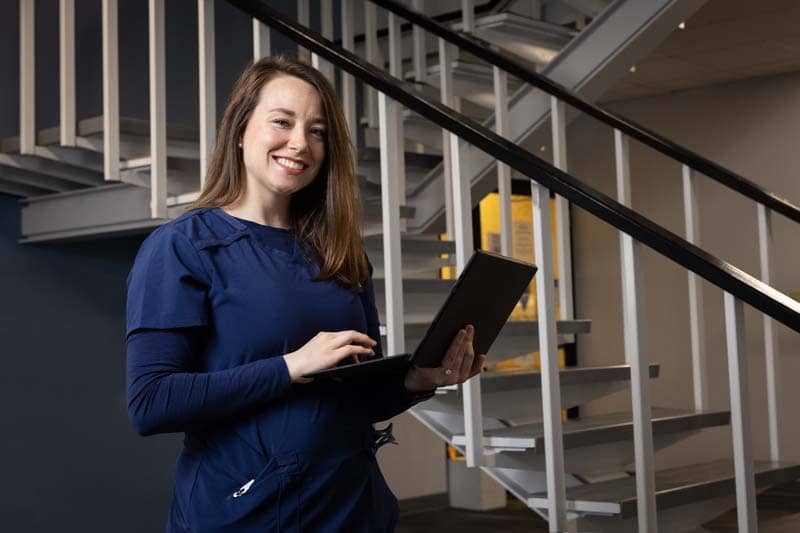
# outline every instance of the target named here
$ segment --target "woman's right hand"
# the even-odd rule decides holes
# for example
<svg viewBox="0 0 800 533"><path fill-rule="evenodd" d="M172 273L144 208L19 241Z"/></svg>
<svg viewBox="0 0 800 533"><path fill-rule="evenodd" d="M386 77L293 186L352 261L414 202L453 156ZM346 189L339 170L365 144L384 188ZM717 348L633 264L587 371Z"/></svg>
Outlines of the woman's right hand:
<svg viewBox="0 0 800 533"><path fill-rule="evenodd" d="M285 360L292 383L309 383L311 379L301 377L309 373L330 368L336 365L344 359L350 358L357 362L359 356L374 356L373 347L378 343L365 334L352 330L335 332L320 332L297 351L284 355Z"/></svg>

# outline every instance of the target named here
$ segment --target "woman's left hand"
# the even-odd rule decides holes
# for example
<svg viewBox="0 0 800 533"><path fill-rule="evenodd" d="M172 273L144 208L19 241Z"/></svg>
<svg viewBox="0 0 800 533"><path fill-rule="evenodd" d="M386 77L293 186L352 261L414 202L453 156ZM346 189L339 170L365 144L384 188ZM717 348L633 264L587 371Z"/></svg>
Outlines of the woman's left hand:
<svg viewBox="0 0 800 533"><path fill-rule="evenodd" d="M425 368L414 366L407 372L404 383L407 390L414 393L433 390L437 387L462 383L481 372L483 365L486 360L486 353L475 357L473 345L474 329L473 325L468 325L457 333L447 351L440 367L430 368Z"/></svg>

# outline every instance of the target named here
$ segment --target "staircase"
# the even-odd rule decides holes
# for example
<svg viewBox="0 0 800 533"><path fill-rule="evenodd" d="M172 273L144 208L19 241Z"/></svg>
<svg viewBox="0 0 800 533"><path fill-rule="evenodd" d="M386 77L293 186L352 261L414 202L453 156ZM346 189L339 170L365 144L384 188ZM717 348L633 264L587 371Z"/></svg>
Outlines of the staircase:
<svg viewBox="0 0 800 533"><path fill-rule="evenodd" d="M491 349L488 372L461 387L446 387L412 410L412 415L550 523L550 531L689 531L738 504L741 531L754 531L754 492L800 477L800 465L754 460L749 449L746 387L736 365L741 358L741 300L800 332L800 307L774 289L744 275L719 273L711 267L722 263L636 214L625 211L625 179L621 181L620 205L608 201L564 173L566 125L574 114L564 112L563 98L578 109L605 118L618 130L618 154L626 154L626 135L658 145L657 138L592 106L594 100L704 2L623 0L583 4L606 5L585 28L586 13L575 12L571 25L564 18L569 2L560 7L558 23L513 12L516 2L487 2L473 16L439 12L443 26L392 1L366 1L360 38L346 15L354 13L354 0L343 0L341 40L330 44L308 29L308 2L301 2L298 25L259 3L240 0L230 2L315 52L311 59L323 66L345 48L368 61L335 64L357 77L364 87L361 102L342 79L341 93L356 137L365 244L373 265L383 344L390 353L415 346L455 282L441 277L442 267L461 267L473 245L470 211L485 194L499 188L502 202L510 202L510 178L541 180L533 188L536 222L537 319L510 320ZM206 86L199 130L163 121L163 78L158 77L164 61L163 41L151 54L151 119L121 117L108 97L103 115L36 131L34 120L22 121L19 136L2 140L0 147L0 191L22 197L22 243L91 239L146 232L183 212L198 195L207 154L213 91ZM638 300L636 258L640 240L730 294L731 411L651 407L648 382L660 376L661 364L647 361L636 325ZM558 367L557 348L574 348L577 337L591 333L591 322L572 314L568 199L631 236L623 240L626 274L626 353L620 353L618 366ZM653 454L702 432L731 426L735 458L655 472ZM631 389L632 410L561 420L561 411ZM20 0L23 119L35 92L26 73L34 66L24 49L34 31L32 0ZM750 190L744 181L731 187L799 223L798 208ZM199 2L200 50L213 41L213 1ZM555 197L560 272L553 272L548 182ZM106 51L114 56L116 0L108 0ZM269 31L254 18L255 55L269 52ZM447 115L460 139L443 133L444 116L430 105L440 100L461 113ZM367 87L380 84L385 68L396 78L389 101ZM552 148L554 167L528 153L545 142ZM333 38L331 12L322 0L322 34ZM507 370L504 360L531 361L536 352L542 365ZM396 322L387 322L386 302L401 301ZM388 14L388 32L378 32L377 5ZM516 146L505 146L485 132L496 129ZM164 35L163 19L150 22L151 36ZM440 28L461 30L485 40L480 42L460 32L444 38ZM214 65L201 53L201 79ZM702 167L704 174L733 175L717 167ZM416 22L413 30L403 30L399 17ZM488 63L481 47L501 57ZM392 220L384 220L382 206L391 205ZM399 256L386 242L400 241ZM502 235L506 254L510 228ZM62 91L71 96L67 77ZM381 165L383 156L398 164ZM381 120L381 104L390 120Z"/></svg>

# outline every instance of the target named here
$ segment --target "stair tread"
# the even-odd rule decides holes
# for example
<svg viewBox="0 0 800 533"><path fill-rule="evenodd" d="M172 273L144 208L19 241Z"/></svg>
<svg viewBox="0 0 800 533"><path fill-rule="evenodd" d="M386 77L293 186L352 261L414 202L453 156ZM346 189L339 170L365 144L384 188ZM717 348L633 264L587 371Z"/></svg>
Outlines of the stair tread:
<svg viewBox="0 0 800 533"><path fill-rule="evenodd" d="M578 385L586 383L595 383L605 381L616 381L629 378L630 370L629 365L614 365L587 367L571 367L559 369L560 382L561 386L570 385ZM482 392L499 392L516 389L527 388L538 388L541 384L541 373L537 371L525 371L503 372L494 371L482 373L481 382ZM654 378L659 376L660 366L656 363L650 363L650 377Z"/></svg>
<svg viewBox="0 0 800 533"><path fill-rule="evenodd" d="M566 420L563 425L563 442L565 449L632 438L632 412L618 412L613 413ZM730 419L729 411L699 411L670 408L652 408L652 421L654 434L665 434L728 424ZM544 425L540 422L484 431L485 446L498 447L543 448ZM453 444L464 445L464 435L455 435Z"/></svg>
<svg viewBox="0 0 800 533"><path fill-rule="evenodd" d="M401 234L401 249L403 253L451 254L455 254L455 243L452 241L444 241L436 239L423 238L417 235L409 234ZM383 234L364 235L364 241L367 251L373 254L383 254Z"/></svg>
<svg viewBox="0 0 800 533"><path fill-rule="evenodd" d="M406 167L421 169L430 169L442 162L442 155L431 154L427 154L405 151L405 161ZM380 149L373 147L362 147L358 148L357 161L358 164L370 163L379 163L380 159Z"/></svg>
<svg viewBox="0 0 800 533"><path fill-rule="evenodd" d="M655 472L656 500L657 508L662 509L735 493L734 462L728 458L709 462L679 467ZM614 514L623 517L634 516L636 512L636 485L634 476L569 488L567 490L568 510ZM756 486L761 487L790 481L800 477L800 465L765 461L754 461L754 468ZM526 495L530 505L540 508L546 506L547 498L545 492Z"/></svg>

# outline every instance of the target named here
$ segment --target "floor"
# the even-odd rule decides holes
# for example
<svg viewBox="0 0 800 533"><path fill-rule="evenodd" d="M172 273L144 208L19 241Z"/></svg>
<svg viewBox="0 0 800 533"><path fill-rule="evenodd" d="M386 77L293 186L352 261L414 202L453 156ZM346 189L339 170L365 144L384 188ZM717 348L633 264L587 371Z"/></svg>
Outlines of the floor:
<svg viewBox="0 0 800 533"><path fill-rule="evenodd" d="M456 531L460 533L495 532L511 533L534 532L548 532L547 525L544 520L513 497L509 497L506 509L484 512L468 511L449 508L440 503L426 508L401 508L401 514L396 533L422 533L446 531ZM771 489L758 497L759 533L800 533L800 481ZM713 533L730 533L738 531L736 511L733 510L704 525L705 532Z"/></svg>

